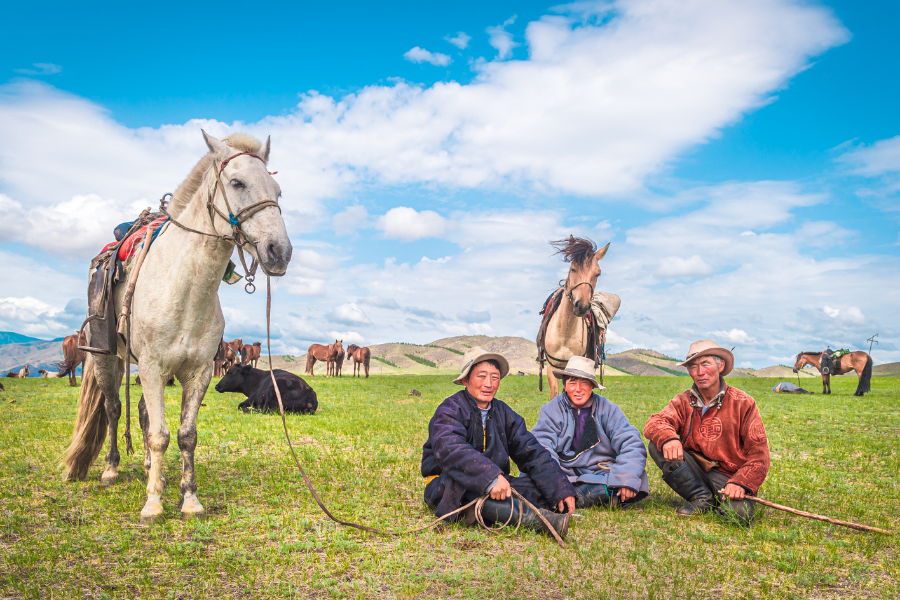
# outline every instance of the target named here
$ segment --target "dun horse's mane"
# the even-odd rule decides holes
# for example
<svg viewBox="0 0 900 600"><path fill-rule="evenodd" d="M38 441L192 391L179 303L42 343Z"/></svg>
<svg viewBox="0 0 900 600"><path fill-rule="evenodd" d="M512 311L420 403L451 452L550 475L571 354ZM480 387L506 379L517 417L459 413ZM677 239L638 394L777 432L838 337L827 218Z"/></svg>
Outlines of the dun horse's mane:
<svg viewBox="0 0 900 600"><path fill-rule="evenodd" d="M565 262L573 263L578 266L583 266L589 262L597 251L597 246L592 240L584 238L576 238L571 235L568 239L553 241L549 243L557 249L557 254L562 254Z"/></svg>
<svg viewBox="0 0 900 600"><path fill-rule="evenodd" d="M168 209L169 214L176 218L185 209L194 195L203 183L206 173L211 167L214 155L210 152L200 159L191 172L174 193ZM236 133L221 140L237 152L245 152L258 153L261 148L261 143L251 136L243 133Z"/></svg>

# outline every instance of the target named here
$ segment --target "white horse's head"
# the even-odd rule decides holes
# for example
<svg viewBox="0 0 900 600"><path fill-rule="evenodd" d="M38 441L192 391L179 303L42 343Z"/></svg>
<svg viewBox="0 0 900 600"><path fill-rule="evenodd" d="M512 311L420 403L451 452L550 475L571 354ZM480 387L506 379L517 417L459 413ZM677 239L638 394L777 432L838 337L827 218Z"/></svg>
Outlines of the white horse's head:
<svg viewBox="0 0 900 600"><path fill-rule="evenodd" d="M238 215L245 208L266 200L277 201L281 194L280 187L266 169L270 150L270 137L262 144L250 136L238 134L219 140L203 132L205 140L215 159L213 169L221 168L219 178L225 189L232 213ZM292 248L281 213L277 207L268 206L246 218L240 225L241 231L251 243L244 248L259 262L265 274L276 276L284 275L291 258ZM226 216L229 212L223 203L220 190L214 201ZM217 219L217 230L229 225ZM221 164L227 160L222 169Z"/></svg>

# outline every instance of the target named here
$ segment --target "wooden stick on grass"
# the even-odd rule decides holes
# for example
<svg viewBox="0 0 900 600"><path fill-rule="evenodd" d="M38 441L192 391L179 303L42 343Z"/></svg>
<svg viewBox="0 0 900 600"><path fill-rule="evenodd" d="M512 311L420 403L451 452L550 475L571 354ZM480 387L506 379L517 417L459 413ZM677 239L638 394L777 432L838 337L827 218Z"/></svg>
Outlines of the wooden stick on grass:
<svg viewBox="0 0 900 600"><path fill-rule="evenodd" d="M776 509L807 518L822 521L863 531L871 531L893 536L893 532L886 530L874 527L843 521L812 513L799 510L762 499L752 495L747 494L743 498ZM723 489L718 491L722 493Z"/></svg>

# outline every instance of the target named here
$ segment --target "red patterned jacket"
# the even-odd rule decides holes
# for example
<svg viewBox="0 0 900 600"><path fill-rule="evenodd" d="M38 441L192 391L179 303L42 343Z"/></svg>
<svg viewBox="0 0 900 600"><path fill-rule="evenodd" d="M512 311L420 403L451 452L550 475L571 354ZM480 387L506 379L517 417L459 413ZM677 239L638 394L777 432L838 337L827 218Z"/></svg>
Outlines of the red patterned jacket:
<svg viewBox="0 0 900 600"><path fill-rule="evenodd" d="M726 384L722 381L724 388L714 399L705 415L701 416L703 403L697 391L693 388L675 396L663 410L649 418L644 430L644 436L661 450L665 443L674 439L681 440L684 448L702 453L705 457L720 462L718 469L730 476L729 482L742 486L755 495L768 474L770 458L767 436L758 410L753 398L744 392Z"/></svg>

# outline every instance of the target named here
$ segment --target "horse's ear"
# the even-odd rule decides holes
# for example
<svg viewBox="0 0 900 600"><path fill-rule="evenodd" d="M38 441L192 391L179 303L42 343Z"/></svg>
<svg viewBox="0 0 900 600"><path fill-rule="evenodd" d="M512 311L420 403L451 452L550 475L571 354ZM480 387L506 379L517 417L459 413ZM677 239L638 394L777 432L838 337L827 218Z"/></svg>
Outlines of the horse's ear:
<svg viewBox="0 0 900 600"><path fill-rule="evenodd" d="M270 146L271 136L268 136L266 140L259 151L259 155L266 164L269 159Z"/></svg>
<svg viewBox="0 0 900 600"><path fill-rule="evenodd" d="M596 252L594 256L594 260L598 262L604 258L607 252L610 245L610 243L606 243L608 244Z"/></svg>
<svg viewBox="0 0 900 600"><path fill-rule="evenodd" d="M227 145L223 142L218 139L208 135L205 131L201 129L205 141L210 151L218 155L224 156L227 151Z"/></svg>

